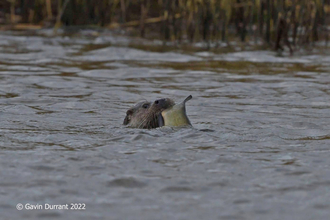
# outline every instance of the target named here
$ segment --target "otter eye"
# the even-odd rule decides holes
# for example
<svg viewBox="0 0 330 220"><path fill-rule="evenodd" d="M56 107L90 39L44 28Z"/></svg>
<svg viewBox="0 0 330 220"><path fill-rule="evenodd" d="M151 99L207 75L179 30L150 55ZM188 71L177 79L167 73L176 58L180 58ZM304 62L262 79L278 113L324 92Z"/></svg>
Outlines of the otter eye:
<svg viewBox="0 0 330 220"><path fill-rule="evenodd" d="M146 109L149 107L149 104L144 104L142 107Z"/></svg>

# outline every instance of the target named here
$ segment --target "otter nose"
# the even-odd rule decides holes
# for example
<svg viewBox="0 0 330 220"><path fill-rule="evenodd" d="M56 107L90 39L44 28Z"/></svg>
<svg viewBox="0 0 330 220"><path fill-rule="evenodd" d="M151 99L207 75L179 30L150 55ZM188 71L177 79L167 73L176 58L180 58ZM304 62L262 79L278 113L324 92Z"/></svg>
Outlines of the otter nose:
<svg viewBox="0 0 330 220"><path fill-rule="evenodd" d="M165 100L166 101L164 97L163 99L159 99L154 102L156 105L161 105L165 104Z"/></svg>

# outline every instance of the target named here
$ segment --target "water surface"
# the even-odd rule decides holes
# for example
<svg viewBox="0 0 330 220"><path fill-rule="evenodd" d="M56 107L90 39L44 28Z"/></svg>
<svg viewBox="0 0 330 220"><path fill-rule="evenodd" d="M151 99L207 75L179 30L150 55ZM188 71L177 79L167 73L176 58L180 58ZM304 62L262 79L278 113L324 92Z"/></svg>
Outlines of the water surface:
<svg viewBox="0 0 330 220"><path fill-rule="evenodd" d="M274 52L257 50L220 53L208 51L160 50L157 42L144 47L132 39L103 34L96 36L85 34L70 36L50 36L9 32L2 32L0 36L0 136L0 212L4 219L43 219L48 217L54 219L181 219L329 219L330 213L330 111L330 75L330 53L327 49L297 53L293 56L279 56ZM191 94L194 98L187 103L187 113L194 127L183 129L164 128L151 130L132 129L122 126L126 110L136 102L143 99L152 100L163 97L169 97L179 102ZM57 204L86 203L85 211L59 210L16 210L17 203L28 204Z"/></svg>

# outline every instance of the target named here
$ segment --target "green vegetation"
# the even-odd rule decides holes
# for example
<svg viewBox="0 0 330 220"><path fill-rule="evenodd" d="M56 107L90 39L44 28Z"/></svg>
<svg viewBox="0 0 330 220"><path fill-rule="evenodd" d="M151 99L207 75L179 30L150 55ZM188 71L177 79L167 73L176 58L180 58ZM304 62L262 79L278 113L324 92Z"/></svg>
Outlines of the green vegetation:
<svg viewBox="0 0 330 220"><path fill-rule="evenodd" d="M204 41L210 43L228 42L235 38L243 42L261 40L277 49L281 49L284 44L291 50L294 45L302 45L321 40L328 41L330 16L330 0L2 0L0 4L0 24L19 28L42 27L52 27L56 29L62 25L67 26L80 25L78 26L90 25L103 27L112 29L123 28L134 31L142 37L154 37L156 33L163 41L190 42Z"/></svg>

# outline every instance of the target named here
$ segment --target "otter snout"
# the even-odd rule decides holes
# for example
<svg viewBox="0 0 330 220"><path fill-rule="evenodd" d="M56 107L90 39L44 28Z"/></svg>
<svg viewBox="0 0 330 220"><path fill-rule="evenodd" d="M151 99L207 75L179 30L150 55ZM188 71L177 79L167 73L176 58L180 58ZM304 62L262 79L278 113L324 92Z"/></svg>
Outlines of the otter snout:
<svg viewBox="0 0 330 220"><path fill-rule="evenodd" d="M159 99L153 102L155 103L153 104L156 108L161 109L163 110L173 106L175 104L174 101L170 100L172 99L166 98L161 98L163 99Z"/></svg>
<svg viewBox="0 0 330 220"><path fill-rule="evenodd" d="M166 103L166 99L164 98L160 99L159 99L154 102L154 104L161 107L166 107L164 106L168 103Z"/></svg>

